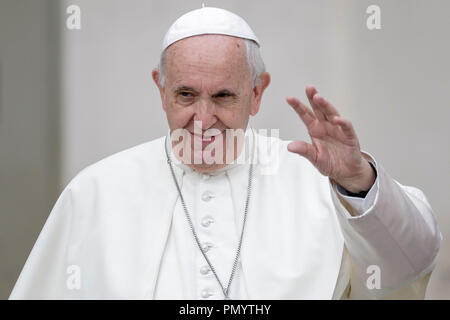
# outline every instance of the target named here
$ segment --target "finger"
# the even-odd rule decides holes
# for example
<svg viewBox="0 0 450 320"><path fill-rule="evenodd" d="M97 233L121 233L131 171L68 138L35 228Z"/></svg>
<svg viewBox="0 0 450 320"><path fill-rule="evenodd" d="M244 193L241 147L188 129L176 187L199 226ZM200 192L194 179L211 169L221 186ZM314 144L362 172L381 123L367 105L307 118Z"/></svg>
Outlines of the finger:
<svg viewBox="0 0 450 320"><path fill-rule="evenodd" d="M342 130L344 134L347 138L356 138L356 134L353 127L352 123L348 120L342 118L338 116L334 116L336 117L333 117L331 122L334 124L335 124L339 125Z"/></svg>
<svg viewBox="0 0 450 320"><path fill-rule="evenodd" d="M305 91L312 108L318 120L323 121L327 120L322 110L316 104L314 101L314 97L317 93L317 91L315 87L310 85L308 85Z"/></svg>
<svg viewBox="0 0 450 320"><path fill-rule="evenodd" d="M291 97L287 97L286 100L293 108L300 117L304 123L307 127L307 128L317 119L312 110L305 105L299 100L297 98Z"/></svg>
<svg viewBox="0 0 450 320"><path fill-rule="evenodd" d="M313 98L314 103L319 107L324 114L327 119L329 120L333 118L335 116L340 116L340 115L336 108L328 101L324 98L318 94L315 94Z"/></svg>
<svg viewBox="0 0 450 320"><path fill-rule="evenodd" d="M312 145L307 143L303 141L296 141L289 143L287 147L288 151L298 154L304 157L309 160L312 164L316 163L317 155L316 151Z"/></svg>

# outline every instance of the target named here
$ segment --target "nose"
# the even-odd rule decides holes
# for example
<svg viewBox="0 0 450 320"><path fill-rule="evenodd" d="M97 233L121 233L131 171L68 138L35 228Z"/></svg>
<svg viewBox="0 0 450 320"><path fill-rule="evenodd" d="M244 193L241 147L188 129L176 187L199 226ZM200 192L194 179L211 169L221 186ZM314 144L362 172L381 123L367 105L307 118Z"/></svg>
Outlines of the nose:
<svg viewBox="0 0 450 320"><path fill-rule="evenodd" d="M201 100L203 101L199 101L195 108L195 112L193 120L194 120L194 123L199 124L196 121L201 121L201 127L202 130L206 130L212 127L217 121L216 112L214 104L211 102Z"/></svg>

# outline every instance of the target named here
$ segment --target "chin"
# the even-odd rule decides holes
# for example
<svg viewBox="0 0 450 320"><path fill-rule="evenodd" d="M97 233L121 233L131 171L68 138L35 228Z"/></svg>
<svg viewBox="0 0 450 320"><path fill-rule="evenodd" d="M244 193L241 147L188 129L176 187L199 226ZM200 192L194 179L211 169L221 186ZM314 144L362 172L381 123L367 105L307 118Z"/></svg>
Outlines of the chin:
<svg viewBox="0 0 450 320"><path fill-rule="evenodd" d="M197 164L193 165L188 165L193 169L201 173L210 173L215 171L227 165L225 164Z"/></svg>

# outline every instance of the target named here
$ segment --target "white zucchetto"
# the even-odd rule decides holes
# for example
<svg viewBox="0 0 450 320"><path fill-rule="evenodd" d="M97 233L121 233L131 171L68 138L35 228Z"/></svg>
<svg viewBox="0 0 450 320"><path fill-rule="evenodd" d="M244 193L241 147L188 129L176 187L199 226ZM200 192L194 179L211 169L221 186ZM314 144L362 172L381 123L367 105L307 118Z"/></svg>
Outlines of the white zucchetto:
<svg viewBox="0 0 450 320"><path fill-rule="evenodd" d="M162 51L175 42L182 39L193 36L205 34L219 34L233 36L253 40L259 45L259 41L250 27L244 19L233 13L224 9L212 7L202 7L202 8L191 11L183 15L174 22L168 30L164 38L162 46Z"/></svg>

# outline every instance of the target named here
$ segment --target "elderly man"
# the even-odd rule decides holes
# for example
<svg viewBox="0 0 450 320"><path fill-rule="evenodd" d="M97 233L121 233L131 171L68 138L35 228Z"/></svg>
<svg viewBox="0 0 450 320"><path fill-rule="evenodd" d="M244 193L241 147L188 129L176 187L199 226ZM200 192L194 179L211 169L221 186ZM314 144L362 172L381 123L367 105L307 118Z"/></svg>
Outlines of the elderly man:
<svg viewBox="0 0 450 320"><path fill-rule="evenodd" d="M10 298L119 299L284 299L423 298L429 277L435 265L441 238L431 208L420 189L399 185L370 154L362 152L351 122L341 117L337 109L311 86L305 88L311 109L295 97L286 98L307 128L312 141L287 142L257 134L248 125L249 117L258 114L263 93L271 81L259 52L259 41L243 19L225 10L214 8L203 8L186 13L172 25L164 39L160 65L151 73L161 95L162 106L167 116L169 131L166 136L111 156L85 169L73 179L60 196L22 271Z"/></svg>

